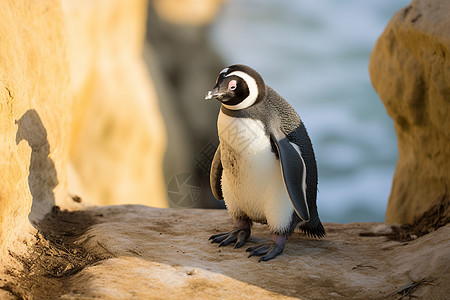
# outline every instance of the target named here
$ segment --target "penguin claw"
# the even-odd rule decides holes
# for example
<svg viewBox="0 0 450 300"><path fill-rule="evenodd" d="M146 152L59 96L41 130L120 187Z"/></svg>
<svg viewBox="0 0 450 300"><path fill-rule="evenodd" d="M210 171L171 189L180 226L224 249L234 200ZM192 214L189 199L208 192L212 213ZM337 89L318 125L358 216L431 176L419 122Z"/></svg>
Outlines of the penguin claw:
<svg viewBox="0 0 450 300"><path fill-rule="evenodd" d="M263 256L257 261L259 262L263 261L267 261L274 258L283 252L284 248L284 245L281 245L273 241L269 241L269 242L251 247L250 247L245 251L250 252L250 253L248 257L255 256Z"/></svg>
<svg viewBox="0 0 450 300"><path fill-rule="evenodd" d="M219 247L225 246L231 243L236 241L237 239L237 234L233 234L235 233L231 234L225 237L227 238L223 240L219 245Z"/></svg>
<svg viewBox="0 0 450 300"><path fill-rule="evenodd" d="M247 256L250 257L256 255L256 256L260 256L267 253L269 249L269 245L263 244L252 247L248 247L250 248L246 249L246 252L250 252L251 253Z"/></svg>
<svg viewBox="0 0 450 300"><path fill-rule="evenodd" d="M221 233L212 235L209 239L210 240L212 240L211 243L217 243L221 242L225 239L227 238L229 233L227 232L225 233Z"/></svg>
<svg viewBox="0 0 450 300"><path fill-rule="evenodd" d="M216 234L212 235L209 239L212 240L211 243L220 243L219 247L225 246L231 243L236 242L235 247L233 248L238 248L243 246L247 240L250 235L250 230L246 228L236 228L228 232Z"/></svg>
<svg viewBox="0 0 450 300"><path fill-rule="evenodd" d="M237 241L234 248L239 248L243 246L247 240L250 234L249 232L244 230L239 232L237 237Z"/></svg>

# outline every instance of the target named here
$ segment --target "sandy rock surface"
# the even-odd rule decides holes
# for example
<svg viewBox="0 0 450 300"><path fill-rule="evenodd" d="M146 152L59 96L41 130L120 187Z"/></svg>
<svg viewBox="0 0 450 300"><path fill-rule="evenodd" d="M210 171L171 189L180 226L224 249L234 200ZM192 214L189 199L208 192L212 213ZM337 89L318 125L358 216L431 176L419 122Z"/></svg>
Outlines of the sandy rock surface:
<svg viewBox="0 0 450 300"><path fill-rule="evenodd" d="M26 279L12 288L19 296L30 292L44 298L61 296L65 299L79 299L102 298L123 299L211 298L235 299L239 297L246 298L292 297L304 299L358 298L397 298L396 290L409 283L422 281L410 294L423 298L444 300L450 291L450 272L444 268L450 266L450 226L443 227L434 232L409 242L393 241L378 235L392 232L391 226L378 223L325 224L328 235L323 240L312 240L298 232L294 233L288 241L284 254L271 261L258 263L256 257L247 258L245 248L268 238L267 226L255 224L251 239L244 248L236 249L230 246L220 248L215 244L209 244L208 237L212 234L229 230L232 223L225 210L179 209L158 209L141 206L113 206L93 208L85 211L70 213L58 212L43 234L51 240L57 240L66 249L91 261L82 265L74 261L68 266L69 257L45 271L37 265L30 267L24 275ZM70 242L64 238L68 233L62 234L68 228L72 233L79 230ZM62 256L54 254L53 261ZM45 288L40 285L45 278ZM53 265L50 259L45 265ZM62 228L54 229L55 223Z"/></svg>
<svg viewBox="0 0 450 300"><path fill-rule="evenodd" d="M432 0L413 0L409 6L401 10L394 16L377 42L370 59L370 72L372 83L384 104L389 115L393 118L397 135L399 154L386 216L387 222L398 223L411 223L437 202L450 202L450 106L449 98L450 92L450 1Z"/></svg>

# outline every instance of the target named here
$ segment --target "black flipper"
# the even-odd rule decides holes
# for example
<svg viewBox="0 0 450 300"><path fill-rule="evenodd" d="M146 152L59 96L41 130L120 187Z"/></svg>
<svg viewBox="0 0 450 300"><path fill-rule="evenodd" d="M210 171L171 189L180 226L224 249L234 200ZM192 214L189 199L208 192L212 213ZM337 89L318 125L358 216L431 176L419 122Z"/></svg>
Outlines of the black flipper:
<svg viewBox="0 0 450 300"><path fill-rule="evenodd" d="M221 180L223 171L223 167L221 162L220 153L220 143L216 151L211 165L210 178L210 182L211 190L215 198L219 200L224 200L221 185Z"/></svg>
<svg viewBox="0 0 450 300"><path fill-rule="evenodd" d="M303 159L301 155L300 150L296 144L291 143L283 133L279 132L275 135L271 133L271 138L277 149L283 176L283 180L290 199L296 213L303 221L308 222L310 219L310 215L306 195L306 167Z"/></svg>

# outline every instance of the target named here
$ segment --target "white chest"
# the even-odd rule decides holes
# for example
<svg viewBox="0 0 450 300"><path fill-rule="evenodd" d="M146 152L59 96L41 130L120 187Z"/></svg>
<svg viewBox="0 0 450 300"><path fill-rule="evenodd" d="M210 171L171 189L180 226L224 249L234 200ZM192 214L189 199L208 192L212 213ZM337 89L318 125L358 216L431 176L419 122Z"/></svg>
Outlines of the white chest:
<svg viewBox="0 0 450 300"><path fill-rule="evenodd" d="M280 164L272 151L269 138L265 133L263 124L257 120L231 117L220 112L218 120L218 129L221 148L221 160L224 170L222 177L222 188L224 199L231 216L235 218L247 216L254 221L268 224L273 231L281 231L289 225L293 211L293 209L286 191L282 177Z"/></svg>

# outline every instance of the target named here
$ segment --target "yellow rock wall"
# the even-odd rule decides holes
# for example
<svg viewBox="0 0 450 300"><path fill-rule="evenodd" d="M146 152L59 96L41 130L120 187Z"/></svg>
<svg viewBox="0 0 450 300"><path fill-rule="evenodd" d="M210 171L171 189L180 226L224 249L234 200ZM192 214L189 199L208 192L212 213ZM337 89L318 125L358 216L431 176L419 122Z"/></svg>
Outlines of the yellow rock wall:
<svg viewBox="0 0 450 300"><path fill-rule="evenodd" d="M397 135L399 154L390 197L386 213L386 222L401 223L411 223L436 203L450 201L450 20L450 1L432 0L413 0L409 6L401 10L394 16L377 42L370 59L370 73L373 84L385 106L389 115L393 118Z"/></svg>
<svg viewBox="0 0 450 300"><path fill-rule="evenodd" d="M0 226L0 259L12 242L27 237L34 227L39 228L38 221L56 205L69 209L79 206L70 195L80 195L87 204L139 203L154 206L167 206L162 173L162 159L165 148L165 133L154 90L141 56L145 32L146 0L109 0L85 1L53 0L31 1L0 0Z"/></svg>
<svg viewBox="0 0 450 300"><path fill-rule="evenodd" d="M58 1L1 1L0 18L0 190L0 254L4 254L6 245L18 238L23 238L29 230L28 214L31 221L35 221L53 206L66 200L67 175L65 171L68 155L71 98L68 93L69 79L69 67L65 53L62 11Z"/></svg>

